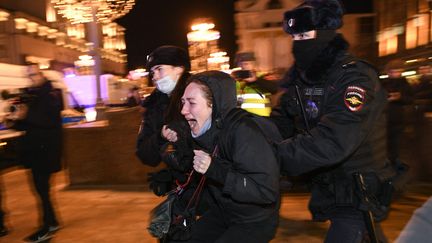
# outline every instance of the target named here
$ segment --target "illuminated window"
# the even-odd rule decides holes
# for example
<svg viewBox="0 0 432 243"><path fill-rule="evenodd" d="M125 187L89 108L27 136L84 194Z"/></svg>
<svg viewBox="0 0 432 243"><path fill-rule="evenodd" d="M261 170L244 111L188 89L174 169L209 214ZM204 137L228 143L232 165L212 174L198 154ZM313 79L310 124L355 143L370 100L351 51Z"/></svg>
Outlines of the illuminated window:
<svg viewBox="0 0 432 243"><path fill-rule="evenodd" d="M420 45L424 45L428 44L429 40L429 14L421 14L418 18L418 43L416 44Z"/></svg>
<svg viewBox="0 0 432 243"><path fill-rule="evenodd" d="M430 19L431 23L430 21L429 24L430 30L429 28L430 35L430 39L431 37L430 42L432 42L432 16Z"/></svg>
<svg viewBox="0 0 432 243"><path fill-rule="evenodd" d="M423 14L419 14L417 15L413 18L407 21L406 30L406 48L409 49L414 48L421 45L425 45L429 43L429 31L430 27L429 16L428 12Z"/></svg>
<svg viewBox="0 0 432 243"><path fill-rule="evenodd" d="M408 49L415 48L417 45L417 31L416 24L414 19L412 19L407 21L406 32L406 48Z"/></svg>
<svg viewBox="0 0 432 243"><path fill-rule="evenodd" d="M386 40L382 40L380 41L379 42L379 48L378 46L379 52L379 56L385 56L386 54Z"/></svg>
<svg viewBox="0 0 432 243"><path fill-rule="evenodd" d="M379 47L378 45L379 56L383 56L392 54L397 52L398 46L398 34L394 33L391 33L391 31L387 31L387 33L382 34L378 37Z"/></svg>
<svg viewBox="0 0 432 243"><path fill-rule="evenodd" d="M398 37L397 35L392 37L388 39L387 40L387 48L386 46L387 51L387 55L392 54L397 52L398 44Z"/></svg>
<svg viewBox="0 0 432 243"><path fill-rule="evenodd" d="M422 25L420 26L419 27L419 39L418 44L421 45L425 45L429 43L429 24L430 26L429 17L430 19L429 14L423 14L420 16Z"/></svg>

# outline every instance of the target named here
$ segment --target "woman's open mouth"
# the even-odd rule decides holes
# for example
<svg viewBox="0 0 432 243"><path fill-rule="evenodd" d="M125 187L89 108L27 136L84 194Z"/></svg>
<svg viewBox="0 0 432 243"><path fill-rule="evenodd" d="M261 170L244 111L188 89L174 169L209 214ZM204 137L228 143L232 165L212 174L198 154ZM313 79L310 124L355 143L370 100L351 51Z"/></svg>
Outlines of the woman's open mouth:
<svg viewBox="0 0 432 243"><path fill-rule="evenodd" d="M191 129L192 131L193 129L197 124L197 121L194 119L191 119L187 120L189 125Z"/></svg>

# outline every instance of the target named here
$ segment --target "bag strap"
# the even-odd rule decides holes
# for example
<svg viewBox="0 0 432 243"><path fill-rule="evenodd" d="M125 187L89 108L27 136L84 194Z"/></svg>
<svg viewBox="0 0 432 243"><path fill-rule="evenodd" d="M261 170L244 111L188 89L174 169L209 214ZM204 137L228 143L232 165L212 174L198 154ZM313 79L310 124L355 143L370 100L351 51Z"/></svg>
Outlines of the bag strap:
<svg viewBox="0 0 432 243"><path fill-rule="evenodd" d="M191 209L192 203L194 207L198 207L198 204L202 190L203 190L206 179L206 176L203 175L201 178L199 183L197 187L187 205L185 210ZM218 146L217 144L215 148L213 151L211 156L212 158L215 157L218 151ZM191 175L193 172L192 170Z"/></svg>
<svg viewBox="0 0 432 243"><path fill-rule="evenodd" d="M188 177L185 183L181 184L178 179L175 181L177 185L177 188L175 189L175 193L180 194L181 194L181 193L185 187L189 184L194 173L194 172L193 168L189 173Z"/></svg>
<svg viewBox="0 0 432 243"><path fill-rule="evenodd" d="M202 176L198 185L192 196L187 205L185 209L186 210L190 209L193 203L195 208L196 207L197 207L199 199L200 196L203 189L206 178L205 176Z"/></svg>

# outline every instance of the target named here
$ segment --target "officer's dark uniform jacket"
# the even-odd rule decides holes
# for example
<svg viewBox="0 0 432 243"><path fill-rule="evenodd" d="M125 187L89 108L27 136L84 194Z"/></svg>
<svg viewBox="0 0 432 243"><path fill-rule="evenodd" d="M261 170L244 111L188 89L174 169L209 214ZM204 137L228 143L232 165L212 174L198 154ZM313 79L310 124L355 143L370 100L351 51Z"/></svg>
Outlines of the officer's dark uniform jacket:
<svg viewBox="0 0 432 243"><path fill-rule="evenodd" d="M176 87L172 93L172 98L156 89L144 101L142 105L145 109L141 126L137 140L136 154L143 164L151 166L158 166L162 160L169 165L169 167L179 171L186 171L191 168L192 158L193 160L192 141L189 126L184 118L180 113L180 105L181 103L179 99L184 91L184 85L186 78L177 81L182 83ZM175 153L164 153L165 150L168 145L168 141L160 135L162 128L166 123L170 128L177 132L178 140L174 145ZM167 117L169 112L171 112L171 116Z"/></svg>
<svg viewBox="0 0 432 243"><path fill-rule="evenodd" d="M274 110L272 116L285 137L292 137L278 144L278 151L282 165L282 170L290 175L298 175L308 173L312 174L312 196L309 206L315 219L327 219L331 210L340 206L356 206L355 192L353 191L352 172L361 172L375 174L380 181L384 181L393 175L386 157L386 128L385 117L383 113L386 103L387 94L380 85L376 71L366 63L356 59L347 54L348 44L339 33L304 73L292 68L284 80L283 86L287 91L281 98L279 107ZM379 182L371 182L371 187L375 187Z"/></svg>
<svg viewBox="0 0 432 243"><path fill-rule="evenodd" d="M234 81L228 75L221 72L210 71L194 77L208 84L213 94L213 103L212 124L209 130L195 140L198 147L210 154L216 149L216 156L212 158L209 168L205 174L207 178L207 186L214 201L213 206L222 213L226 224L259 222L273 217L276 226L277 223L279 206L279 166L273 148L268 141L256 123L248 116L239 116L238 114L246 111L236 108L236 93ZM273 124L266 122L268 129L278 130ZM225 82L228 78L234 83Z"/></svg>

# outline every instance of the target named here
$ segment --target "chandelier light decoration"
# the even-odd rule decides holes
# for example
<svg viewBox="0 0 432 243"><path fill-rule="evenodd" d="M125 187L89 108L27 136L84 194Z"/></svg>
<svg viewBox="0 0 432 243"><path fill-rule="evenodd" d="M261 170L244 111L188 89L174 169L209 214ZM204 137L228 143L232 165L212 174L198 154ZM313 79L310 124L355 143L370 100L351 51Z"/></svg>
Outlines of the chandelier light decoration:
<svg viewBox="0 0 432 243"><path fill-rule="evenodd" d="M58 13L69 20L73 24L92 22L94 19L94 13L96 18L97 22L103 23L107 23L128 13L133 7L135 3L135 0L51 0Z"/></svg>

